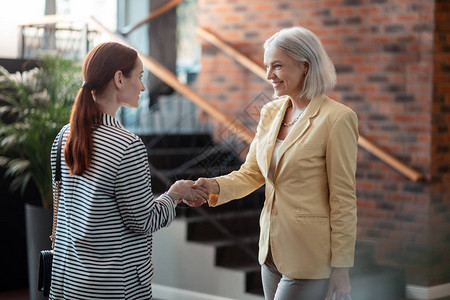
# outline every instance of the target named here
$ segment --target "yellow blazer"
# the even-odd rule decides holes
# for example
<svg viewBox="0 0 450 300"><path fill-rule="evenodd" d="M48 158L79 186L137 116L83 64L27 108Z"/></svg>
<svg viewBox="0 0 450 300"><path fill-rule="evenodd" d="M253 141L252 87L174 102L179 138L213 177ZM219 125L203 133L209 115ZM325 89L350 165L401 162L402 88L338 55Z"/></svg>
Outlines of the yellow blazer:
<svg viewBox="0 0 450 300"><path fill-rule="evenodd" d="M239 170L226 175L215 178L220 186L220 194L216 203L209 202L210 206L220 205L232 200L244 197L265 184L265 202L261 213L260 220L259 264L264 264L270 247L274 261L279 271L290 278L303 279L329 278L332 267L353 267L356 233L356 194L355 179L358 133L358 122L356 114L348 107L325 96L321 96L312 100L279 149L273 182L268 176L269 167L276 139L290 99L284 96L267 104L262 108L256 135L250 146L246 160Z"/></svg>

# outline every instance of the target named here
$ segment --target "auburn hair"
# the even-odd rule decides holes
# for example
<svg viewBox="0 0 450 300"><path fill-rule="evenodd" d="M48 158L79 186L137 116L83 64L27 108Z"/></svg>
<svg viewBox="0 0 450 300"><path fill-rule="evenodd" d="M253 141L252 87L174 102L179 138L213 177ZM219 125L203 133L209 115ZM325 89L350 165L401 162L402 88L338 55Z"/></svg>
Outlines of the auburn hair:
<svg viewBox="0 0 450 300"><path fill-rule="evenodd" d="M136 65L137 56L137 52L133 49L119 43L111 42L100 44L91 50L87 55L83 64L83 75L84 81L82 86L77 95L71 111L70 122L70 133L66 144L64 148L64 155L66 164L69 168L71 175L81 175L90 167L93 149L93 132L102 122L102 113L99 109L94 99L94 94L101 94L112 79L117 71L121 71L124 76L128 76Z"/></svg>

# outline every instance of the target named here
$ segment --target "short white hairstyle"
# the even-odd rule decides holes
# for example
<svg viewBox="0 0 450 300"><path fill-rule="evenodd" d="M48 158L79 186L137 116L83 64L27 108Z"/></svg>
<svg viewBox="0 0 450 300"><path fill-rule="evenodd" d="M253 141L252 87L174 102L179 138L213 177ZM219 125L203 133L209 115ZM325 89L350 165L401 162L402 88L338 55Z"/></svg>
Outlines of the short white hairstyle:
<svg viewBox="0 0 450 300"><path fill-rule="evenodd" d="M308 71L304 81L304 85L300 97L305 97L310 100L315 97L323 95L334 87L336 83L336 72L334 66L326 52L319 38L311 31L303 27L292 27L283 29L275 34L265 41L264 48L266 50L272 47L276 47L285 52L290 57L299 64L306 62L308 63Z"/></svg>

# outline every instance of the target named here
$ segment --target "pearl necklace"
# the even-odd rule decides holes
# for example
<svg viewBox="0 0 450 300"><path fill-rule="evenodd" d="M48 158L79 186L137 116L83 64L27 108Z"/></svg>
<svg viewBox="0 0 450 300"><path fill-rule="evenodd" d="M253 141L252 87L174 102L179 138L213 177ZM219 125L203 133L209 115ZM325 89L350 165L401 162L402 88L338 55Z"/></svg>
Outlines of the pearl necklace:
<svg viewBox="0 0 450 300"><path fill-rule="evenodd" d="M287 127L289 127L295 124L303 113L305 109L302 109L296 118L292 121L288 123L285 123L283 120L282 123L283 125ZM292 106L290 105L289 105L288 108Z"/></svg>

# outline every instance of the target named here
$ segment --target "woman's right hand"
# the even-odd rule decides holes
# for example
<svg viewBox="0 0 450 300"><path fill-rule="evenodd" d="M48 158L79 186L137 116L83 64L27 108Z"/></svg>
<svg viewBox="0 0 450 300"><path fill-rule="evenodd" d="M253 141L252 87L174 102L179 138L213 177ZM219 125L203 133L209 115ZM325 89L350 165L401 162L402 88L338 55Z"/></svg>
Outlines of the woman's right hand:
<svg viewBox="0 0 450 300"><path fill-rule="evenodd" d="M202 187L204 190L208 191L209 194L219 194L220 190L220 187L218 183L215 179L211 178L203 178L201 177L195 182L194 187L198 188Z"/></svg>

